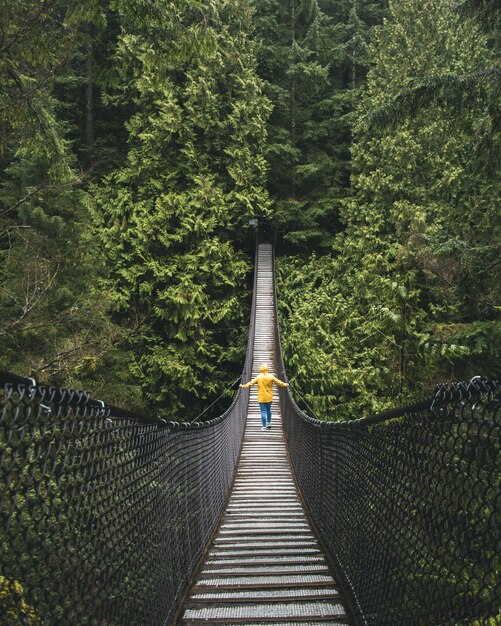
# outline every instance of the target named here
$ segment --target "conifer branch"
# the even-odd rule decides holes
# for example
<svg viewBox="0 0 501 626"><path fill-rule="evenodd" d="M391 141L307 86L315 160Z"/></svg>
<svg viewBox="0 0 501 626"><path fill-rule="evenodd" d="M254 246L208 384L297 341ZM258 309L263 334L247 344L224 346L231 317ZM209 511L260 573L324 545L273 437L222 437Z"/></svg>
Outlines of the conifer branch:
<svg viewBox="0 0 501 626"><path fill-rule="evenodd" d="M466 74L458 75L449 73L430 76L423 80L412 81L409 86L401 91L382 106L372 111L361 118L362 125L368 130L380 128L397 123L403 115L410 114L421 106L430 102L435 98L440 97L450 103L458 100L463 94L483 81L487 80L497 87L501 86L501 67L495 66Z"/></svg>

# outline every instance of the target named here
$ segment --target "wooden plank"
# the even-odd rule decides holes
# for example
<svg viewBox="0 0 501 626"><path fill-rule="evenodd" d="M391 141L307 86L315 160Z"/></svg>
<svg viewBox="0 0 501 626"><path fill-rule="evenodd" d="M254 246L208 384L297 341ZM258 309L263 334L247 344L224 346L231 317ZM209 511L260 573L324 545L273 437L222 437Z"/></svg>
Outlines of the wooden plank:
<svg viewBox="0 0 501 626"><path fill-rule="evenodd" d="M241 455L227 511L188 599L182 621L183 626L199 624L241 624L247 626L262 624L290 625L347 624L347 619L335 580L312 532L295 487L287 456L277 393L272 404L272 429L261 432L261 420L256 388L252 386ZM274 333L275 315L271 245L264 244L259 247L257 275L256 329L252 368L254 376L258 374L261 363L268 362L271 371L276 373Z"/></svg>

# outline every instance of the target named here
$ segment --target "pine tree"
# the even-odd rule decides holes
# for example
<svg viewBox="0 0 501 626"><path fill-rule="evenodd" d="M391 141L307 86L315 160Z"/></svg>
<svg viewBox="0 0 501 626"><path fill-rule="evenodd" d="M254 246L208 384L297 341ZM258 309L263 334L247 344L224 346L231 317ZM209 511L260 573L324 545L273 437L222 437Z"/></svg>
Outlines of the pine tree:
<svg viewBox="0 0 501 626"><path fill-rule="evenodd" d="M1 366L54 384L82 386L97 374L98 363L105 369L110 363L115 345L120 342L120 332L107 317L107 294L99 293L88 276L99 272L100 258L92 248L92 236L89 217L83 205L83 195L88 176L82 159L83 145L76 128L84 125L83 110L74 104L85 80L78 61L86 47L88 25L102 23L102 13L94 0L67 3L59 1L18 3L5 0L2 4L0 75L2 87L0 93L1 128L0 147L0 183L2 190L0 205L0 316Z"/></svg>
<svg viewBox="0 0 501 626"><path fill-rule="evenodd" d="M274 217L285 237L288 251L327 250L334 234L341 226L338 219L340 200L349 188L351 125L351 110L364 76L367 62L366 41L372 26L380 17L379 5L362 0L343 2L331 0L283 0L279 2L257 2L257 31L260 37L259 72L266 81L268 94L274 107L269 124L268 160L270 164L269 187L274 204Z"/></svg>
<svg viewBox="0 0 501 626"><path fill-rule="evenodd" d="M469 77L492 76L493 53L477 21L443 0L390 2L389 17L379 29L371 54L374 64L368 75L368 85L358 110L353 158L356 169L353 197L345 201L341 217L347 228L336 237L333 257L320 265L313 259L308 267L316 281L309 287L289 270L284 270L283 289L287 295L291 318L285 322L286 350L292 357L300 342L313 345L312 335L320 336L320 355L306 352L308 366L294 364L293 374L314 407L337 418L368 412L421 393L442 378L465 377L495 370L501 349L501 335L497 309L499 301L499 221L496 207L499 203L499 176L488 156L499 143L497 81L475 80ZM446 86L461 83L461 98L452 98ZM391 123L381 123L380 113L395 108ZM402 98L414 106L397 107ZM375 113L380 123L373 123Z"/></svg>
<svg viewBox="0 0 501 626"><path fill-rule="evenodd" d="M447 359L456 363L462 372L471 371L463 357L472 352L472 343L464 340L465 324L484 322L492 318L498 294L490 277L480 274L500 253L487 233L496 229L496 206L499 200L499 187L484 166L478 134L493 101L489 86L473 84L469 94L456 103L439 94L412 113L403 116L396 127L383 129L376 136L361 129L354 155L362 170L357 179L356 211L361 218L359 236L366 229L378 235L378 252L389 260L397 284L415 284L419 294L410 318L426 318L410 343L409 365L420 360L436 367L446 367ZM475 21L464 17L457 9L439 0L425 4L414 1L390 4L392 20L379 30L374 69L370 72L366 114L415 83L422 84L436 76L466 76L489 67L492 62L486 44L486 39ZM489 363L489 349L484 344L483 361ZM364 245L365 259L368 249Z"/></svg>
<svg viewBox="0 0 501 626"><path fill-rule="evenodd" d="M125 96L134 100L136 111L127 122L130 148L124 165L108 176L96 194L95 214L107 252L111 284L120 321L130 329L132 346L136 355L134 371L148 401L172 418L195 417L197 408L194 397L209 398L241 368L246 323L242 292L250 264L236 245L252 214L267 211L267 196L263 187L266 166L263 155L266 118L269 106L256 75L253 49L249 37L252 10L247 0L236 2L217 1L208 6L200 23L199 12L180 5L175 15L165 13L139 22L126 10L116 56Z"/></svg>

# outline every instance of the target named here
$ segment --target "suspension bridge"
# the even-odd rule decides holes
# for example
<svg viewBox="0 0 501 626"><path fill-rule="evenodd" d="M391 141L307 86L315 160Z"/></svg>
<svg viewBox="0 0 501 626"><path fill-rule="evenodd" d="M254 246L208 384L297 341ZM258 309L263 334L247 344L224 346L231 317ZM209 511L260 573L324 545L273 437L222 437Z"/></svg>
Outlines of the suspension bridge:
<svg viewBox="0 0 501 626"><path fill-rule="evenodd" d="M2 372L0 449L2 501L0 547L0 623L5 625L92 626L291 625L497 626L501 624L500 444L500 381L480 378L438 387L430 397L409 406L342 423L320 421L300 411L288 389L281 389L273 401L271 429L262 432L255 388L239 390L226 413L209 421L183 424L142 417L91 398L86 392L40 385L33 380ZM251 323L242 380L250 380L265 360L280 377L285 376L278 331L272 246L262 242L257 248Z"/></svg>

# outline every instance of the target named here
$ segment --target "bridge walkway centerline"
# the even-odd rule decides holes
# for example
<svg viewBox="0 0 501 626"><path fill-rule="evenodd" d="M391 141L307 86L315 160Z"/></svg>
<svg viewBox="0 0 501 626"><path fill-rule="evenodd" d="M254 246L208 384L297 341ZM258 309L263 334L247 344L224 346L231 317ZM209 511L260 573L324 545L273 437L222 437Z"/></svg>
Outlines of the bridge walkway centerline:
<svg viewBox="0 0 501 626"><path fill-rule="evenodd" d="M350 623L347 612L333 574L308 521L294 481L285 443L278 394L273 394L271 430L262 431L256 386L252 386L241 454L227 508L188 595L179 623L183 626L195 626L201 624L255 626L263 624L316 626L322 624L338 625ZM272 245L260 243L257 260L255 339L253 349L252 376L258 375L260 363L267 362L271 371L276 373L275 314Z"/></svg>

